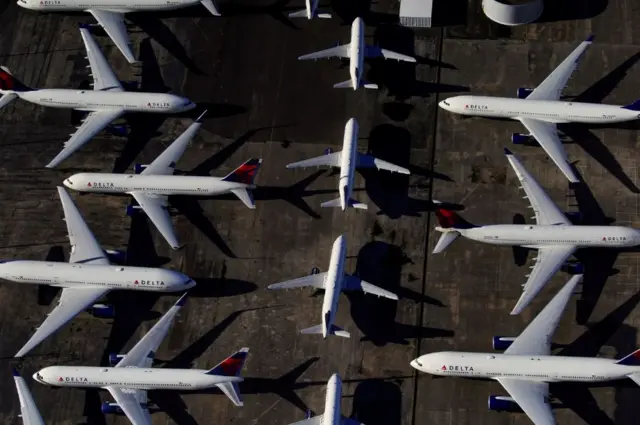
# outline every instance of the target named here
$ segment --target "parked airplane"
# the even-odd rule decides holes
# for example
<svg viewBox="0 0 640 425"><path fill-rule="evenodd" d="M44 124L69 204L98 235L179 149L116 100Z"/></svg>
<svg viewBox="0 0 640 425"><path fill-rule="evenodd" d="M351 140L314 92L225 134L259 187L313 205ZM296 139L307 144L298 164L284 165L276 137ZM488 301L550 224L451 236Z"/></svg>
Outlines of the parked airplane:
<svg viewBox="0 0 640 425"><path fill-rule="evenodd" d="M333 374L330 378L327 384L325 399L325 408L324 413L316 416L309 416L305 419L291 424L292 425L361 425L361 423L353 419L344 417L341 413L342 382L338 374Z"/></svg>
<svg viewBox="0 0 640 425"><path fill-rule="evenodd" d="M13 369L12 371L19 399L21 414L23 425L45 425L41 415L27 386L26 383L17 370Z"/></svg>
<svg viewBox="0 0 640 425"><path fill-rule="evenodd" d="M559 138L556 124L569 123L607 124L635 120L640 118L640 99L627 106L622 106L560 101L561 92L577 66L581 57L593 40L593 36L581 43L536 89L518 88L517 99L511 98L480 96L457 96L441 101L438 106L448 111L464 115L513 119L521 122L529 132L528 134L513 133L512 142L516 144L525 143L530 137L534 137L570 182L580 182L567 160L566 153Z"/></svg>
<svg viewBox="0 0 640 425"><path fill-rule="evenodd" d="M394 59L399 61L416 62L415 58L388 50L375 46L365 44L364 39L364 24L361 18L358 17L353 21L351 31L351 40L350 44L340 45L332 48L301 56L297 59L304 60L337 57L349 59L350 80L335 84L333 88L349 88L356 89L363 86L370 89L378 89L377 85L363 81L362 79L365 57L372 58L381 57L385 59Z"/></svg>
<svg viewBox="0 0 640 425"><path fill-rule="evenodd" d="M289 164L285 167L290 168L302 168L320 166L340 167L339 190L340 197L336 199L322 203L320 207L340 207L344 212L348 206L360 209L367 209L367 205L351 198L356 167L361 168L375 168L405 174L410 174L409 170L382 160L376 158L370 155L362 154L357 151L359 127L357 122L353 117L346 123L343 141L343 147L342 151L333 153L330 149L325 155Z"/></svg>
<svg viewBox="0 0 640 425"><path fill-rule="evenodd" d="M86 27L80 29L94 81L92 90L64 89L33 89L18 81L5 66L1 68L0 73L0 108L18 98L40 105L58 108L67 108L89 112L82 124L65 144L63 150L45 167L54 168L85 144L94 136L108 126L113 121L128 112L171 113L178 113L193 109L196 105L187 98L165 93L142 93L126 92L112 70Z"/></svg>
<svg viewBox="0 0 640 425"><path fill-rule="evenodd" d="M193 6L201 3L213 16L221 16L212 0L184 0L174 1L152 0L139 0L135 2L124 2L117 0L84 0L80 2L73 0L58 0L52 1L30 0L18 0L17 4L24 8L37 11L54 12L84 11L91 13L129 63L137 63L131 49L131 44L124 21L124 14L129 12L158 11L171 10Z"/></svg>
<svg viewBox="0 0 640 425"><path fill-rule="evenodd" d="M306 18L310 20L314 18L328 19L331 18L331 14L327 13L318 13L317 10L319 0L305 0L306 8L302 10L290 13L288 15L289 18Z"/></svg>
<svg viewBox="0 0 640 425"><path fill-rule="evenodd" d="M151 425L151 420L148 409L147 390L194 390L210 388L216 385L237 406L242 406L238 385L243 379L240 374L248 353L249 348L243 348L210 370L151 368L158 348L170 329L174 319L186 300L186 293L177 302L126 355L109 355L113 367L53 366L42 369L33 375L34 379L43 384L60 387L99 388L108 390L114 399L115 403L104 402L102 406L102 413L125 414L134 425Z"/></svg>
<svg viewBox="0 0 640 425"><path fill-rule="evenodd" d="M593 226L573 225L568 218L553 202L538 183L527 171L520 162L509 150L505 149L506 155L520 182L535 213L536 225L518 224L474 226L452 211L440 208L435 211L440 225L435 230L443 232L433 252L438 253L442 252L460 235L476 241L499 245L520 246L539 250L532 271L523 287L523 292L511 314L519 314L531 301L546 283L577 249L590 247L599 248L605 247L612 248L632 247L640 244L640 231L632 228L619 226ZM581 271L582 265L573 265L577 271Z"/></svg>
<svg viewBox="0 0 640 425"><path fill-rule="evenodd" d="M372 284L364 281L358 277L345 274L344 267L346 252L346 243L345 236L341 235L335 240L332 249L328 272L318 273L295 279L270 285L266 289L289 289L309 286L325 290L322 309L322 324L301 330L302 334L322 334L325 339L329 334L349 338L350 333L333 324L337 310L339 296L342 290L348 291L357 290L394 300L398 299L397 295Z"/></svg>
<svg viewBox="0 0 640 425"><path fill-rule="evenodd" d="M27 284L46 285L63 288L57 305L34 334L14 357L22 357L77 315L89 307L97 317L113 317L113 308L102 304L92 304L98 299L115 289L166 292L182 291L195 286L196 282L184 274L173 270L112 265L109 260L120 254L115 251L106 251L102 249L82 218L77 208L64 188L58 186L58 191L62 204L71 246L69 262L35 261L24 260L6 261L0 263L0 278L14 282Z"/></svg>
<svg viewBox="0 0 640 425"><path fill-rule="evenodd" d="M173 175L176 164L201 125L202 115L159 156L149 165L135 164L135 174L91 173L79 173L68 178L63 182L66 187L83 192L126 193L134 197L139 206L127 206L127 214L132 215L138 208L143 210L173 249L177 249L181 247L175 234L168 210L168 195L185 195L206 196L233 193L249 208L255 208L251 189L255 188L254 180L262 160L252 158L223 178Z"/></svg>
<svg viewBox="0 0 640 425"><path fill-rule="evenodd" d="M489 409L498 411L511 410L516 406L526 413L535 425L556 425L549 400L549 382L600 382L630 378L640 386L640 349L619 360L601 358L558 356L551 356L551 336L555 331L567 303L582 275L575 275L519 336L511 342L502 337L493 337L494 349L505 350L503 354L459 352L437 352L423 355L411 362L411 366L422 372L442 376L493 379L499 382L510 396L490 396L488 400Z"/></svg>

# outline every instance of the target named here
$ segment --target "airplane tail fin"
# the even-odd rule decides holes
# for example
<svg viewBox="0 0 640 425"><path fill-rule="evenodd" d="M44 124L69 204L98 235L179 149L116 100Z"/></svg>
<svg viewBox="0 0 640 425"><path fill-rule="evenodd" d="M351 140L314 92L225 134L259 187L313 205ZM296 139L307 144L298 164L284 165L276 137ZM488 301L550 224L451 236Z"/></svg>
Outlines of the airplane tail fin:
<svg viewBox="0 0 640 425"><path fill-rule="evenodd" d="M252 185L259 170L260 166L262 162L262 159L252 158L241 165L229 174L221 179L223 181L241 183L248 185Z"/></svg>
<svg viewBox="0 0 640 425"><path fill-rule="evenodd" d="M347 202L347 207L352 207L358 209L365 209L363 210L369 209L367 205L351 198ZM341 198L337 198L320 204L321 207L342 207L342 203Z"/></svg>
<svg viewBox="0 0 640 425"><path fill-rule="evenodd" d="M328 331L328 335L334 335L346 338L350 338L350 333L335 325L331 325L330 329ZM324 325L320 324L301 330L300 333L305 334L323 334L323 326Z"/></svg>
<svg viewBox="0 0 640 425"><path fill-rule="evenodd" d="M0 90L7 92L20 92L29 91L34 90L27 86L13 76L11 72L8 68L4 66L0 66Z"/></svg>
<svg viewBox="0 0 640 425"><path fill-rule="evenodd" d="M640 111L640 99L638 100L637 100L628 105L622 107L622 108L634 111Z"/></svg>
<svg viewBox="0 0 640 425"><path fill-rule="evenodd" d="M337 88L350 88L355 89L352 79L338 83L337 83L332 87ZM378 85L364 81L360 81L360 86L369 89L378 89Z"/></svg>
<svg viewBox="0 0 640 425"><path fill-rule="evenodd" d="M247 358L249 349L245 347L224 360L212 369L206 372L206 374L211 375L223 376L239 378L246 359ZM237 379L236 381L226 382L215 384L236 406L243 406L243 402L241 398L238 383Z"/></svg>
<svg viewBox="0 0 640 425"><path fill-rule="evenodd" d="M640 349L638 349L616 362L616 364L618 364L628 366L640 366Z"/></svg>
<svg viewBox="0 0 640 425"><path fill-rule="evenodd" d="M467 229L477 227L464 219L455 212L451 210L440 207L436 207L435 213L438 219L441 228L446 229ZM434 204L440 205L442 204L438 201L433 200Z"/></svg>
<svg viewBox="0 0 640 425"><path fill-rule="evenodd" d="M215 4L212 0L200 0L201 3L212 15L217 16L221 16L221 14L218 10Z"/></svg>

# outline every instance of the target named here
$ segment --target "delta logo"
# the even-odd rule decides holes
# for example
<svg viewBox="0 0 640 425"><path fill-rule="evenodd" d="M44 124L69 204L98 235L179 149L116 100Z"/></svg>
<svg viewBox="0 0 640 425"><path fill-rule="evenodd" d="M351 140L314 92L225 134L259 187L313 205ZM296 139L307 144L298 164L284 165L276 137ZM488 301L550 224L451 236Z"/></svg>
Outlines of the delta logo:
<svg viewBox="0 0 640 425"><path fill-rule="evenodd" d="M102 188L106 189L115 187L114 186L114 183L106 182L90 182L86 185L89 187L98 188L98 189Z"/></svg>
<svg viewBox="0 0 640 425"><path fill-rule="evenodd" d="M135 280L133 285L148 286L165 286L165 282L163 281L140 280L139 280Z"/></svg>
<svg viewBox="0 0 640 425"><path fill-rule="evenodd" d="M60 5L62 2L58 0L41 0L40 3L40 5L45 5L43 6L52 5Z"/></svg>
<svg viewBox="0 0 640 425"><path fill-rule="evenodd" d="M466 104L465 107L465 109L476 110L487 110L489 109L488 106L484 105L480 105Z"/></svg>
<svg viewBox="0 0 640 425"><path fill-rule="evenodd" d="M166 102L149 102L147 105L148 107L153 108L166 108L170 107L170 104Z"/></svg>
<svg viewBox="0 0 640 425"><path fill-rule="evenodd" d="M441 371L458 372L473 372L474 368L470 366L451 365L447 366L448 365L444 365L441 367Z"/></svg>
<svg viewBox="0 0 640 425"><path fill-rule="evenodd" d="M88 379L85 377L59 377L58 380L59 382L72 383L87 383Z"/></svg>
<svg viewBox="0 0 640 425"><path fill-rule="evenodd" d="M625 237L602 237L602 241L625 241L628 239Z"/></svg>

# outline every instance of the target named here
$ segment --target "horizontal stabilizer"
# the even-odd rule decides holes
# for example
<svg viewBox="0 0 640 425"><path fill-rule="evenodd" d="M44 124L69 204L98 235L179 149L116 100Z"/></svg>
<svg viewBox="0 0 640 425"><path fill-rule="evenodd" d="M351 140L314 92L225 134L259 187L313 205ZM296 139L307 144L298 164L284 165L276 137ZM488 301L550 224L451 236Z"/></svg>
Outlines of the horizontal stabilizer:
<svg viewBox="0 0 640 425"><path fill-rule="evenodd" d="M289 13L288 16L290 18L307 18L307 10L305 9L303 9L298 11Z"/></svg>
<svg viewBox="0 0 640 425"><path fill-rule="evenodd" d="M242 400L240 395L239 386L237 382L226 382L222 383L219 383L215 385L232 401L234 405L241 408L244 404Z"/></svg>
<svg viewBox="0 0 640 425"><path fill-rule="evenodd" d="M332 15L328 13L318 13L316 16L321 19L328 19L332 18Z"/></svg>
<svg viewBox="0 0 640 425"><path fill-rule="evenodd" d="M640 386L640 373L633 373L627 376L633 380L636 384Z"/></svg>
<svg viewBox="0 0 640 425"><path fill-rule="evenodd" d="M329 335L334 335L346 338L350 338L350 333L335 325L331 325L329 332ZM302 334L323 334L323 325L319 324L302 330L299 332Z"/></svg>
<svg viewBox="0 0 640 425"><path fill-rule="evenodd" d="M221 16L221 14L218 10L215 4L212 0L200 0L201 3L212 15L217 16Z"/></svg>
<svg viewBox="0 0 640 425"><path fill-rule="evenodd" d="M352 80L349 80L334 84L333 88L354 88L354 86Z"/></svg>
<svg viewBox="0 0 640 425"><path fill-rule="evenodd" d="M456 240L460 233L456 231L445 231L440 237L433 251L434 254L440 253L444 251L452 242Z"/></svg>
<svg viewBox="0 0 640 425"><path fill-rule="evenodd" d="M340 197L332 200L324 202L319 206L323 207L341 207L342 205ZM349 207L351 207L359 209L368 209L368 206L365 204L357 201L353 199L349 199L347 205Z"/></svg>
<svg viewBox="0 0 640 425"><path fill-rule="evenodd" d="M5 93L0 99L0 109L7 105L17 98L19 96L15 93Z"/></svg>
<svg viewBox="0 0 640 425"><path fill-rule="evenodd" d="M247 207L251 209L256 209L255 205L252 191L251 191L247 189L234 189L230 191L239 198Z"/></svg>

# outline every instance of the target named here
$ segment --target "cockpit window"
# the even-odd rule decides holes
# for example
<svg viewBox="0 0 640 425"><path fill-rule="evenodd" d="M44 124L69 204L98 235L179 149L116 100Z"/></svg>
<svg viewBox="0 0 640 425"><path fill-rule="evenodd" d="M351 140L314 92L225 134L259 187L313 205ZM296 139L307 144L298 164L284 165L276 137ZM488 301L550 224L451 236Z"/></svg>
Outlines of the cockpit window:
<svg viewBox="0 0 640 425"><path fill-rule="evenodd" d="M38 372L36 375L36 377L39 381L43 381L43 379L42 375Z"/></svg>
<svg viewBox="0 0 640 425"><path fill-rule="evenodd" d="M67 182L72 185L73 185L73 183L71 179L67 179Z"/></svg>
<svg viewBox="0 0 640 425"><path fill-rule="evenodd" d="M450 105L446 100L442 102L447 106L451 106Z"/></svg>

